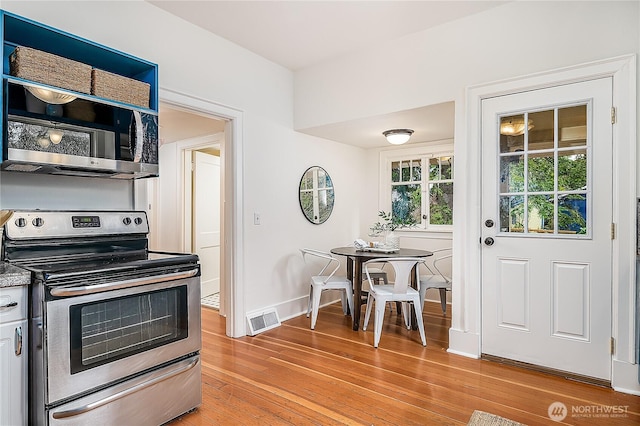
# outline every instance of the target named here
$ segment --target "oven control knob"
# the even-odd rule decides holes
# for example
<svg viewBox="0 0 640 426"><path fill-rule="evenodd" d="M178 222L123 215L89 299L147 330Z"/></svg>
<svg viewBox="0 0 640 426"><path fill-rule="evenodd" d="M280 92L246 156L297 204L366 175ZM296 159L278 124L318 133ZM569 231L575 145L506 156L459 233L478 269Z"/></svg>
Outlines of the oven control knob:
<svg viewBox="0 0 640 426"><path fill-rule="evenodd" d="M142 218L138 217L137 216L134 220L134 223L137 225L141 225L143 221Z"/></svg>
<svg viewBox="0 0 640 426"><path fill-rule="evenodd" d="M41 217L37 217L32 220L32 222L33 226L38 227L39 227L43 226L44 222L42 218Z"/></svg>
<svg viewBox="0 0 640 426"><path fill-rule="evenodd" d="M21 228L25 227L27 222L26 222L25 218L20 217L15 220L15 225L20 228Z"/></svg>
<svg viewBox="0 0 640 426"><path fill-rule="evenodd" d="M131 218L129 217L125 217L123 220L123 224L126 225L130 225L131 223Z"/></svg>

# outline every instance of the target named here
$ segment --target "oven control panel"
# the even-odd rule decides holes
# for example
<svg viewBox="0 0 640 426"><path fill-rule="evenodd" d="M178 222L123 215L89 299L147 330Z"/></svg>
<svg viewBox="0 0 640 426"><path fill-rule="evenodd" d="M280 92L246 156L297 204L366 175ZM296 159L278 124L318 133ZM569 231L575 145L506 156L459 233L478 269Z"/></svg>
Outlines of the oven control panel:
<svg viewBox="0 0 640 426"><path fill-rule="evenodd" d="M126 234L148 234L149 228L146 212L140 211L108 211L94 212L72 211L50 211L35 210L31 211L14 211L12 217L5 225L5 233L8 239L44 238L63 238L77 236Z"/></svg>
<svg viewBox="0 0 640 426"><path fill-rule="evenodd" d="M83 216L72 216L72 226L75 228L81 228L92 227L90 228L100 227L100 217L93 215L87 215ZM130 220L128 217L124 220Z"/></svg>

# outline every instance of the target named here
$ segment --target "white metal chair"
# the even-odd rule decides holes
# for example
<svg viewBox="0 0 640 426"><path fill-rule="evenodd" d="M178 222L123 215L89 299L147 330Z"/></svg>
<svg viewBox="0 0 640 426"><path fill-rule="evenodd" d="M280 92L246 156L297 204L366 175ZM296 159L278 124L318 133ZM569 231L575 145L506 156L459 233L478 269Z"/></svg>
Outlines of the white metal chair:
<svg viewBox="0 0 640 426"><path fill-rule="evenodd" d="M301 250L302 255L306 265L311 267L313 263L311 257L321 260L322 267L317 274L312 274L310 282L310 291L308 305L307 318L311 313L311 329L315 329L320 303L321 295L324 290L342 290L342 305L344 314L353 313L353 287L351 281L345 277L338 276L334 275L341 265L339 260L329 253L307 248ZM326 272L333 267L328 274Z"/></svg>
<svg viewBox="0 0 640 426"><path fill-rule="evenodd" d="M372 264L369 270L370 275L371 279L378 283L388 284L388 277L387 273L384 269L385 264L380 265L380 267L377 267ZM391 311L393 306L393 302L389 304ZM366 291L364 291L364 297L369 293ZM362 281L368 281L365 276ZM398 305L398 313L401 311Z"/></svg>
<svg viewBox="0 0 640 426"><path fill-rule="evenodd" d="M426 291L431 288L435 288L439 290L442 312L446 315L446 292L451 291L452 285L452 281L450 277L442 272L442 267L441 262L452 257L451 253L442 255L442 253L450 252L452 248L445 248L433 251L434 257L430 267L428 263L423 264L429 272L428 274L420 275L420 281L419 290L421 303L423 306L426 295Z"/></svg>
<svg viewBox="0 0 640 426"><path fill-rule="evenodd" d="M388 302L404 302L405 306L402 310L404 315L405 324L410 330L410 311L406 303L413 303L415 310L418 327L423 346L426 346L426 340L422 315L422 306L420 302L420 293L410 285L412 271L415 266L416 279L419 279L418 264L423 263L425 259L409 257L398 257L396 258L382 258L372 259L364 263L365 274L370 286L365 317L363 326L363 330L366 330L374 302L375 302L374 337L374 347L378 347L380 339L386 304ZM393 267L395 274L395 282L392 284L377 284L371 277L368 269L371 263L382 263L380 262L388 263Z"/></svg>

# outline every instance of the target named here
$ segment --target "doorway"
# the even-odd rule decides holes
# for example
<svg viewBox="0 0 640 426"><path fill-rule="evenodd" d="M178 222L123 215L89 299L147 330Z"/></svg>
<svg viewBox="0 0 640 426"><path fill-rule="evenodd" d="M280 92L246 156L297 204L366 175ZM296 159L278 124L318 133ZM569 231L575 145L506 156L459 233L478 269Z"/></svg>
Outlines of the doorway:
<svg viewBox="0 0 640 426"><path fill-rule="evenodd" d="M450 352L477 358L482 355L482 316L484 308L482 304L482 268L485 222L481 208L484 183L482 179L482 105L484 100L509 94L522 93L552 87L612 77L613 107L609 115L613 123L612 165L613 209L613 222L605 225L614 231L612 241L611 306L612 336L607 346L613 352L611 364L611 386L615 389L637 389L636 338L636 311L633 304L636 299L636 234L636 178L636 101L636 56L627 55L539 73L520 78L479 85L467 88L465 99L466 105L465 122L456 133L455 153L458 164L465 164L456 170L456 183L460 183L455 195L457 217L454 223L454 280L458 285L453 288L452 326L450 330ZM498 183L494 182L494 192L498 193Z"/></svg>
<svg viewBox="0 0 640 426"><path fill-rule="evenodd" d="M482 236L482 353L610 382L612 356L609 343L612 335L612 240L609 227L613 220L612 171L612 77L507 95L482 100L482 213L484 218Z"/></svg>
<svg viewBox="0 0 640 426"><path fill-rule="evenodd" d="M166 236L160 236L164 241L162 249L195 253L199 255L201 268L201 285L202 305L220 309L221 207L221 154L224 143L225 120L162 104L160 108L161 166L163 170L159 179L161 216L165 224L169 220L172 209L175 216L175 223L182 223L182 233L175 236L170 242ZM172 169L178 173L170 173Z"/></svg>
<svg viewBox="0 0 640 426"><path fill-rule="evenodd" d="M217 133L221 160L221 196L224 201L221 211L221 238L222 247L220 257L221 305L220 314L226 317L226 334L231 337L240 337L246 335L245 311L243 298L239 296L244 292L242 268L243 254L241 243L242 225L240 218L243 212L242 179L243 115L241 111L172 91L160 89L161 107L184 114L196 116L210 123L216 123L223 131ZM160 249L177 249L181 251L190 251L191 243L190 215L185 214L185 195L183 183L184 154L186 150L200 149L211 145L211 137L200 137L193 135L180 143L164 140L163 136L168 130L164 126L172 127L169 121L160 117L161 167L160 180L167 178L168 182L157 183L155 188L146 190L148 199L155 201L155 211L151 215L155 220L154 229L158 235L157 244ZM184 121L178 120L178 127L193 129L193 126L184 126ZM168 151L168 155L162 155L162 150Z"/></svg>

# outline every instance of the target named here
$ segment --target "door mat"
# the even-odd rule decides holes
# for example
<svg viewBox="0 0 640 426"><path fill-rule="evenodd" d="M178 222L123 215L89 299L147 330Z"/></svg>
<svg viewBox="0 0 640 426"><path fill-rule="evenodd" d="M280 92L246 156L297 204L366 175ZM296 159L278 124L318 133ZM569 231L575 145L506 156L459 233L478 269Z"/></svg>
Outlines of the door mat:
<svg viewBox="0 0 640 426"><path fill-rule="evenodd" d="M472 415L467 425L470 426L524 426L524 424L492 414L476 410Z"/></svg>

